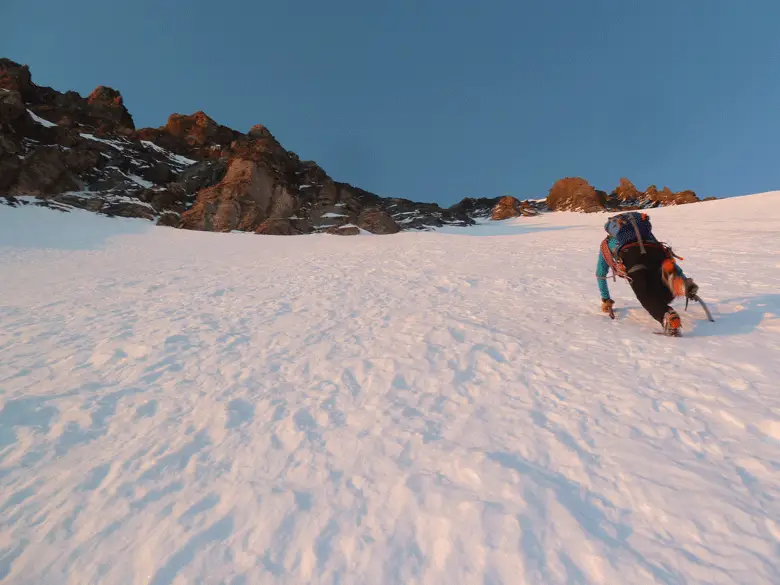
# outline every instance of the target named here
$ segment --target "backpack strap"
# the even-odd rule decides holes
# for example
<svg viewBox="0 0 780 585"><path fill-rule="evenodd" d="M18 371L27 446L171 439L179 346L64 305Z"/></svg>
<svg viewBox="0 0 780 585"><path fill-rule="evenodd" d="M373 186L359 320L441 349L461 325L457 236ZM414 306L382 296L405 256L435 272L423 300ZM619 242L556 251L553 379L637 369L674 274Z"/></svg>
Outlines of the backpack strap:
<svg viewBox="0 0 780 585"><path fill-rule="evenodd" d="M628 215L629 220L633 227L640 247L640 252L643 256L646 252L641 234L634 215Z"/></svg>

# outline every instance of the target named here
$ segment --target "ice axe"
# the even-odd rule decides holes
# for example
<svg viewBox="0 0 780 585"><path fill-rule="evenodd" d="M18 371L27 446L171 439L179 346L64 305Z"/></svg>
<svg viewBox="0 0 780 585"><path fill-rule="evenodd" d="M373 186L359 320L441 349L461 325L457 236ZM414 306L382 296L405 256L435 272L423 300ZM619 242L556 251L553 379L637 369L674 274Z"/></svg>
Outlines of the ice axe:
<svg viewBox="0 0 780 585"><path fill-rule="evenodd" d="M686 295L685 310L687 311L689 300L693 300L699 303L702 307L707 317L710 322L714 322L715 321L711 314L711 313L706 304L698 295L695 294L690 296Z"/></svg>

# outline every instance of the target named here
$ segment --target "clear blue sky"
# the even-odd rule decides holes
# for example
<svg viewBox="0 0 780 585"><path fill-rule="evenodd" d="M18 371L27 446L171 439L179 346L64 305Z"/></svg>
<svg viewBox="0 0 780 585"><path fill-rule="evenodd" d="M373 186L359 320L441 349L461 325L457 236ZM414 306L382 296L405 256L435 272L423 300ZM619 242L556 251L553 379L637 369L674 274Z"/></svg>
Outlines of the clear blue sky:
<svg viewBox="0 0 780 585"><path fill-rule="evenodd" d="M625 175L643 188L651 182L677 190L691 187L703 196L726 196L780 188L780 0L481 0L294 0L0 0L0 54L30 65L37 84L87 93L100 83L119 88L138 126L161 126L171 112L188 113L202 109L219 122L245 132L255 123L264 123L287 148L319 163L332 177L384 195L450 204L466 196L516 195L522 198L544 196L555 179L576 174L609 191Z"/></svg>

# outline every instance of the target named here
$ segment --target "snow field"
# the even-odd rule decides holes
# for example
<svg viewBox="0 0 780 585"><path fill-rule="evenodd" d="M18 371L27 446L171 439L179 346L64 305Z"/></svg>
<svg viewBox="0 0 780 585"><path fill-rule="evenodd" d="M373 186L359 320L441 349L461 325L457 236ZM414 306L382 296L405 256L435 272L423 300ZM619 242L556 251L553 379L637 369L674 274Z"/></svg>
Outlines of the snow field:
<svg viewBox="0 0 780 585"><path fill-rule="evenodd" d="M780 582L780 242L780 193L651 211L656 233L675 247L718 320L713 324L693 305L682 315L686 338L670 339L649 334L659 327L641 310L626 284L609 282L619 315L615 323L600 314L594 271L604 216L559 213L467 228L366 238L327 236L278 237L177 231L134 220L112 220L77 211L67 214L36 208L0 208L0 582L54 584L423 584L770 584Z"/></svg>

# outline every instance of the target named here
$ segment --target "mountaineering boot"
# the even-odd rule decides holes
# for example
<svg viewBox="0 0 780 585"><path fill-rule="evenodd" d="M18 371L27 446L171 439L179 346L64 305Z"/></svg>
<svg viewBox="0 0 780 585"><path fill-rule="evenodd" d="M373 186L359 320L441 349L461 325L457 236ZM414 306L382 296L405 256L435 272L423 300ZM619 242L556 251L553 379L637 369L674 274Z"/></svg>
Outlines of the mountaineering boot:
<svg viewBox="0 0 780 585"><path fill-rule="evenodd" d="M673 259L666 259L662 264L662 277L663 281L673 294L677 297L685 297L687 293L686 288L686 279L679 275L676 270L676 265Z"/></svg>
<svg viewBox="0 0 780 585"><path fill-rule="evenodd" d="M663 324L664 334L668 336L679 337L681 336L681 320L677 312L670 308L664 316Z"/></svg>

